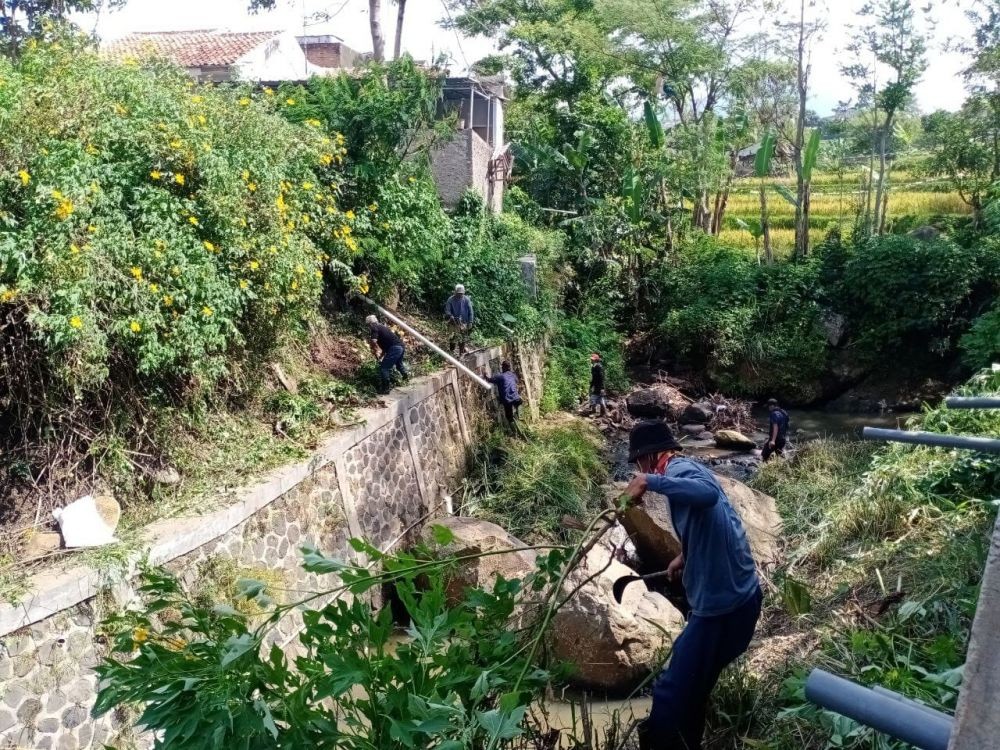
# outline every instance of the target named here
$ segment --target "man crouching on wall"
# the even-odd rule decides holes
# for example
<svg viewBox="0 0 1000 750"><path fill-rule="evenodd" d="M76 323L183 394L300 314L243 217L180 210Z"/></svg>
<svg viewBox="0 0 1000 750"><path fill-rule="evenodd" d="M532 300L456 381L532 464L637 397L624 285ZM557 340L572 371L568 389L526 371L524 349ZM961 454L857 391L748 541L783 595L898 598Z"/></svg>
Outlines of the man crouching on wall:
<svg viewBox="0 0 1000 750"><path fill-rule="evenodd" d="M684 631L675 639L669 664L653 684L653 704L648 718L639 728L640 747L644 750L701 750L709 696L724 668L746 651L753 636L762 606L762 591L743 524L712 472L697 462L679 455L680 448L667 425L659 421L638 423L630 433L629 460L638 464L639 471L626 490L630 503L639 504L648 490L666 497L675 530L681 542L682 553L669 564L670 579L681 577L691 609Z"/></svg>

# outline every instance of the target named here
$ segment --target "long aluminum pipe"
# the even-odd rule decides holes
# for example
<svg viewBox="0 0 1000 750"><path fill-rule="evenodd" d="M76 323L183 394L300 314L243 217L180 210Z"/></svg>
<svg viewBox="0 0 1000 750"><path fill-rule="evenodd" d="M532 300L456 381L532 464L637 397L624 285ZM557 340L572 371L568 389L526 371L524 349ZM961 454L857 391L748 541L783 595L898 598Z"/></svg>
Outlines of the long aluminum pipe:
<svg viewBox="0 0 1000 750"><path fill-rule="evenodd" d="M884 689L876 691L819 669L813 669L806 682L805 693L807 700L923 750L947 750L954 718Z"/></svg>
<svg viewBox="0 0 1000 750"><path fill-rule="evenodd" d="M488 381L484 379L456 358L442 349L433 342L400 318L363 295L355 293L357 297L373 307L385 318L393 322L408 333L431 349L486 390L493 390L494 386Z"/></svg>
<svg viewBox="0 0 1000 750"><path fill-rule="evenodd" d="M995 439L980 437L960 436L926 432L885 429L866 426L862 432L862 438L869 440L879 440L958 449L964 449L987 453L1000 453L1000 439Z"/></svg>
<svg viewBox="0 0 1000 750"><path fill-rule="evenodd" d="M1000 397L950 397L945 399L946 406L951 409L1000 409Z"/></svg>

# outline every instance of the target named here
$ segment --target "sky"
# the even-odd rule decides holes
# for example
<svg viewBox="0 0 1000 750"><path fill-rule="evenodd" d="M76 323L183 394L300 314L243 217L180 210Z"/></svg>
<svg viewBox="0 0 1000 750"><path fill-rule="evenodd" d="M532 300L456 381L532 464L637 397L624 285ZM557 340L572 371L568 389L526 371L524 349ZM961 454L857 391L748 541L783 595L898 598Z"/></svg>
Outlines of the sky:
<svg viewBox="0 0 1000 750"><path fill-rule="evenodd" d="M85 28L95 29L103 39L111 40L131 32L200 29L253 30L290 30L297 34L336 35L358 51L371 50L367 0L279 0L276 11L254 15L247 12L248 0L130 0L122 10L79 18ZM844 49L855 32L850 27L857 22L856 12L865 0L821 0L815 12L827 15L826 32L813 46L810 108L827 115L838 102L852 98L850 86L840 73L840 66L850 58ZM968 35L969 28L961 9L971 0L953 0L935 7L930 18L934 27L928 55L930 64L915 92L920 110L957 109L966 95L959 74L965 61L958 54L944 50L947 40ZM452 59L452 70L458 74L480 58L496 50L492 39L462 37L438 24L447 17L443 0L408 0L402 47L417 59L430 59L442 53ZM387 42L387 52L391 52L395 29L395 6L388 0L383 0L383 27ZM318 12L329 13L332 19L325 22L302 20ZM794 12L778 12L784 18L797 17L798 2L794 2Z"/></svg>

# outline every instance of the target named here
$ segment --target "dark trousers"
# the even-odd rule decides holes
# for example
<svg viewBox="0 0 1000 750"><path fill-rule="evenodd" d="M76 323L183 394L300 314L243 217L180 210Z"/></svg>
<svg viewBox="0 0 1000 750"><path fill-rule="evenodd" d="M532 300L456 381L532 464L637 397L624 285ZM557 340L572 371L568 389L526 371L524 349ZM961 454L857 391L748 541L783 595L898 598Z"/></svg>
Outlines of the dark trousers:
<svg viewBox="0 0 1000 750"><path fill-rule="evenodd" d="M701 750L709 697L723 669L746 651L754 633L762 606L762 593L759 588L750 600L732 613L715 617L691 616L683 631L674 642L669 664L655 681L653 688L653 705L648 719L640 728L640 747L644 750Z"/></svg>
<svg viewBox="0 0 1000 750"><path fill-rule="evenodd" d="M770 446L770 440L765 444L762 450L762 460L766 462L773 454L783 455L783 450L786 444L786 437L779 437L775 442L775 446L772 450Z"/></svg>
<svg viewBox="0 0 1000 750"><path fill-rule="evenodd" d="M518 418L519 412L518 413L519 407L522 403L521 399L514 402L504 402L502 403L505 415L508 423L513 423Z"/></svg>
<svg viewBox="0 0 1000 750"><path fill-rule="evenodd" d="M390 386L392 381L392 374L394 367L405 378L409 377L409 373L404 362L405 350L402 345L397 345L392 347L384 353L379 363L379 376L384 386Z"/></svg>

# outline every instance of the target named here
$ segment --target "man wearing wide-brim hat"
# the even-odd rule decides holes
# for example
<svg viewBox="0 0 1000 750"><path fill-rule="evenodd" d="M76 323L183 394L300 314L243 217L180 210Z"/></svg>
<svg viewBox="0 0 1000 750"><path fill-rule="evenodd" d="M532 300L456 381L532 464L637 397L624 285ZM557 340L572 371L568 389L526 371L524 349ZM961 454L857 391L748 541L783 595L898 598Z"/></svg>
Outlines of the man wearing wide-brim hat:
<svg viewBox="0 0 1000 750"><path fill-rule="evenodd" d="M640 728L640 746L652 750L701 750L708 699L723 669L748 649L760 614L763 594L742 522L712 472L698 462L679 455L682 449L665 423L656 420L638 423L630 433L629 460L638 464L639 472L625 490L631 503L641 503L647 490L666 497L673 524L682 546L682 554L669 564L670 579L681 577L691 610L685 628L674 642L670 662L654 683L652 707L648 718Z"/></svg>

